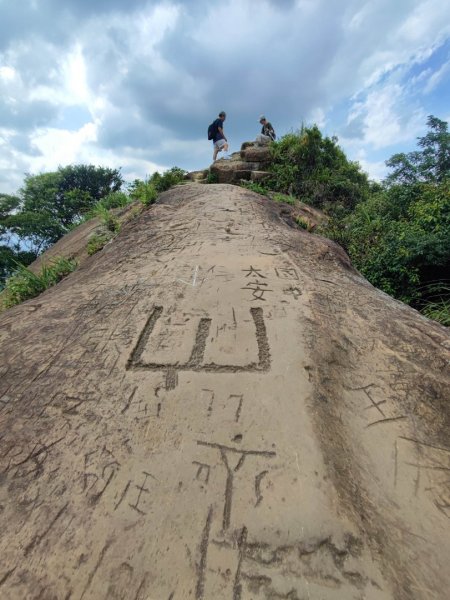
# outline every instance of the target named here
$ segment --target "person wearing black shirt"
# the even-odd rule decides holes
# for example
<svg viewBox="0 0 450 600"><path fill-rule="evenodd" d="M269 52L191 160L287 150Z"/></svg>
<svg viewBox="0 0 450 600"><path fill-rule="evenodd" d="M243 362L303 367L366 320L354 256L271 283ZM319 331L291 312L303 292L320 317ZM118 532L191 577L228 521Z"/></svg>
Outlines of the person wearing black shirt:
<svg viewBox="0 0 450 600"><path fill-rule="evenodd" d="M223 111L219 113L218 118L214 122L214 130L213 147L214 145L213 161L215 161L219 152L223 151L228 152L228 142L223 130L223 124L226 118L226 113Z"/></svg>
<svg viewBox="0 0 450 600"><path fill-rule="evenodd" d="M257 135L256 142L259 144L265 144L275 140L276 139L276 135L272 125L266 118L264 115L260 115L259 121L262 126L261 134Z"/></svg>

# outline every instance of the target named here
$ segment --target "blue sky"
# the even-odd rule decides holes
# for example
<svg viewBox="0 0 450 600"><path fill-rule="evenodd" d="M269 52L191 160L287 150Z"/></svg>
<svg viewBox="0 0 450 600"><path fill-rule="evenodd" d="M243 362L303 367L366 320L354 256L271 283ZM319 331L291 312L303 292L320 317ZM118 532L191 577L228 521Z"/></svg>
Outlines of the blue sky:
<svg viewBox="0 0 450 600"><path fill-rule="evenodd" d="M259 132L258 116L264 112L280 135L306 124L317 123L326 134L336 135L350 159L358 160L372 178L382 178L386 172L384 161L396 152L414 150L417 137L425 134L428 114L450 121L450 0L335 0L188 0L19 0L0 0L0 193L15 193L26 174L54 170L61 164L87 163L119 168L129 181L175 165L191 170L209 166L213 149L206 138L207 127L220 110L228 111L225 129L233 152Z"/></svg>

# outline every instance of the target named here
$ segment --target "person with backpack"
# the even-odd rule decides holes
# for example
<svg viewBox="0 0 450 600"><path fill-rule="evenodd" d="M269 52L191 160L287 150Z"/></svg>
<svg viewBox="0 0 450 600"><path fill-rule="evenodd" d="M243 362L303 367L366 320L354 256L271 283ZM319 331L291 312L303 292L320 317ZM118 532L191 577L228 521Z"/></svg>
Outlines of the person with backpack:
<svg viewBox="0 0 450 600"><path fill-rule="evenodd" d="M276 135L272 125L266 118L264 115L260 115L259 121L262 126L261 134L257 135L256 142L259 144L266 144L271 142L276 139Z"/></svg>
<svg viewBox="0 0 450 600"><path fill-rule="evenodd" d="M223 124L226 118L226 113L223 111L219 113L219 114L217 119L209 126L208 131L208 139L213 141L214 152L213 153L213 161L216 161L218 153L222 151L228 152L228 142L223 130Z"/></svg>

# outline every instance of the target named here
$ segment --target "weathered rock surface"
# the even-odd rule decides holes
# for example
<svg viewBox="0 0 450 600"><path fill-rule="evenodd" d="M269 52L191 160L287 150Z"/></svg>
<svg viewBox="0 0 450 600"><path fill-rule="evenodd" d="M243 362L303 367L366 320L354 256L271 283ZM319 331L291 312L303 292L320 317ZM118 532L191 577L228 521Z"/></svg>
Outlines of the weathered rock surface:
<svg viewBox="0 0 450 600"><path fill-rule="evenodd" d="M240 153L241 159L247 162L257 162L261 165L268 165L271 161L270 150L268 145L259 146L255 144L253 145L247 145L241 149Z"/></svg>
<svg viewBox="0 0 450 600"><path fill-rule="evenodd" d="M266 179L270 176L270 173L269 173L265 171L252 171L251 174L251 181L258 182L262 181Z"/></svg>
<svg viewBox="0 0 450 600"><path fill-rule="evenodd" d="M57 257L72 258L76 260L78 265L83 264L89 257L87 250L87 245L91 237L95 235L101 235L105 233L105 227L99 218L93 218L80 225L68 233L44 253L37 258L29 267L30 271L37 272L42 268L43 264L48 264ZM133 215L143 210L143 205L139 200L122 208L112 211L116 217L121 226L133 218Z"/></svg>
<svg viewBox="0 0 450 600"><path fill-rule="evenodd" d="M87 221L71 231L58 241L48 250L42 255L37 258L30 266L30 270L37 272L42 268L43 264L50 262L53 259L60 256L75 258L80 263L85 261L88 257L86 247L89 240L96 232L100 228L100 218L95 218Z"/></svg>
<svg viewBox="0 0 450 600"><path fill-rule="evenodd" d="M254 181L261 180L263 176L269 175L266 170L270 163L270 152L268 146L258 146L253 142L243 142L240 152L233 153L229 159L219 159L210 166L210 171L217 179L218 183L223 183L236 184L243 180L250 180ZM258 173L255 177L252 173Z"/></svg>
<svg viewBox="0 0 450 600"><path fill-rule="evenodd" d="M216 176L218 183L239 183L242 179L249 180L253 170L259 170L259 163L249 163L244 161L232 159L228 160L223 159L219 159L212 164L210 168L211 173Z"/></svg>
<svg viewBox="0 0 450 600"><path fill-rule="evenodd" d="M447 597L449 586L450 451L448 394L450 337L445 329L374 289L352 269L345 254L331 242L288 227L268 200L235 186L190 184L165 193L160 202L136 220L125 225L116 240L50 291L0 315L1 364L0 369L0 597L6 600L69 599L198 600L205 599L422 600Z"/></svg>
<svg viewBox="0 0 450 600"><path fill-rule="evenodd" d="M186 179L195 182L202 182L206 179L209 172L209 169L205 169L203 170L193 171L186 174Z"/></svg>
<svg viewBox="0 0 450 600"><path fill-rule="evenodd" d="M295 208L290 211L290 215L294 218L300 219L306 226L309 231L314 231L316 227L322 224L328 220L328 217L322 211L304 203L299 201L296 201Z"/></svg>

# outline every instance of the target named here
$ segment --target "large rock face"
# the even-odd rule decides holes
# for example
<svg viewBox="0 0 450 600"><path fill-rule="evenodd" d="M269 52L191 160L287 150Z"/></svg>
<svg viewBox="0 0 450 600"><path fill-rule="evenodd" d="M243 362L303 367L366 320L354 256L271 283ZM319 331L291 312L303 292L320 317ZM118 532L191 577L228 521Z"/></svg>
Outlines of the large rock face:
<svg viewBox="0 0 450 600"><path fill-rule="evenodd" d="M328 241L288 227L267 200L236 186L191 184L165 193L161 203L124 227L117 239L56 287L0 316L2 357L0 391L0 597L5 600L42 599L230 600L247 599L401 600L446 598L449 590L450 444L449 438L448 367L450 340L446 330L374 289L352 269L342 251Z"/></svg>

